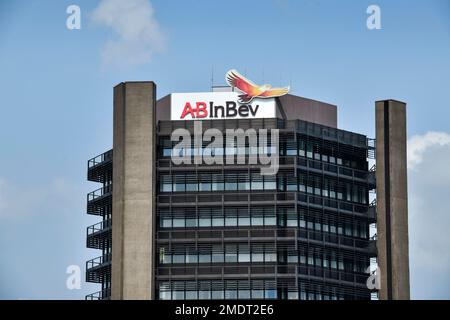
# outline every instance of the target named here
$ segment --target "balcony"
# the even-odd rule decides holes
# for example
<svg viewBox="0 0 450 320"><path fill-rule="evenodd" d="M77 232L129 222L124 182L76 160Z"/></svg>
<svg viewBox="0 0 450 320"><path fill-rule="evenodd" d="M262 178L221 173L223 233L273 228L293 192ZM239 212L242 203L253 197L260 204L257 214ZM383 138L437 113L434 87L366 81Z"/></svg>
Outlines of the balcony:
<svg viewBox="0 0 450 320"><path fill-rule="evenodd" d="M105 246L105 242L111 239L112 235L112 228L111 219L108 219L88 227L87 230L87 242L86 247L94 249L101 249Z"/></svg>
<svg viewBox="0 0 450 320"><path fill-rule="evenodd" d="M87 176L89 181L105 183L108 179L112 179L111 172L112 172L112 168L113 150L110 150L89 160L88 161L88 169Z"/></svg>
<svg viewBox="0 0 450 320"><path fill-rule="evenodd" d="M112 185L108 185L98 189L87 194L87 213L95 215L104 215L106 212L106 207L112 204Z"/></svg>
<svg viewBox="0 0 450 320"><path fill-rule="evenodd" d="M108 289L104 289L100 291L87 295L86 295L85 299L88 300L107 300L111 299L111 290L109 287Z"/></svg>
<svg viewBox="0 0 450 320"><path fill-rule="evenodd" d="M86 263L86 282L102 283L104 278L106 274L111 274L111 254L108 254L89 260Z"/></svg>

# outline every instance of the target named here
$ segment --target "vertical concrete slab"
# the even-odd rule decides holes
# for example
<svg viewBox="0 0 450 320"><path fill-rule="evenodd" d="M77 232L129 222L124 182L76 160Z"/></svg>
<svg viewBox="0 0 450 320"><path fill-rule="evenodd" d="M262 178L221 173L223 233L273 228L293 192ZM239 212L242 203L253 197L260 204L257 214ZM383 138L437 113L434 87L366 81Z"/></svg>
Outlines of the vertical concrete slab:
<svg viewBox="0 0 450 320"><path fill-rule="evenodd" d="M154 213L155 171L155 122L156 88L154 82L127 82L117 85L114 89L113 152L113 194L112 235L112 299L154 299L153 275L154 251L153 245L155 217Z"/></svg>
<svg viewBox="0 0 450 320"><path fill-rule="evenodd" d="M380 300L405 300L410 299L409 270L408 220L407 171L407 146L406 107L405 103L393 100L376 101L376 147L377 209L378 263L381 273L381 281Z"/></svg>

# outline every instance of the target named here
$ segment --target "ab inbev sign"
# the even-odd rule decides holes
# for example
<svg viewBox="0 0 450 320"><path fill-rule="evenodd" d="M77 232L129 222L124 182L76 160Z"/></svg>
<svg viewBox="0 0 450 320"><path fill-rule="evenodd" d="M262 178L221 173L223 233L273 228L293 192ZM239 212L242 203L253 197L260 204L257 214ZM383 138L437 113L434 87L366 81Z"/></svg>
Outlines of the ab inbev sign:
<svg viewBox="0 0 450 320"><path fill-rule="evenodd" d="M276 118L276 102L274 98L288 93L290 88L273 88L267 84L260 86L256 85L252 82L241 75L235 70L230 70L227 74L226 79L229 85L240 91L238 92L218 92L196 93L175 93L171 94L171 120L203 120L226 119L257 118Z"/></svg>

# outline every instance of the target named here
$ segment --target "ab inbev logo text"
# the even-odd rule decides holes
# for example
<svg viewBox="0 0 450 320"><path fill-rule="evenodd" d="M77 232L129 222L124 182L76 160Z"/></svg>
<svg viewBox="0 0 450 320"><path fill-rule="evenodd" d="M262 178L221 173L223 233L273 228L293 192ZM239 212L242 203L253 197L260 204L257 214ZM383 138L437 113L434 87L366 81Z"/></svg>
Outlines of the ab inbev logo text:
<svg viewBox="0 0 450 320"><path fill-rule="evenodd" d="M172 162L177 165L186 164L228 165L233 164L261 164L261 175L273 175L278 172L279 162L279 129L261 129L257 131L251 128L246 130L238 128L229 128L223 132L216 128L203 129L202 121L194 121L194 132L181 128L174 130L171 136L171 140L178 143L172 149ZM226 80L231 87L235 88L239 92L184 93L184 94L171 94L171 120L201 120L255 118L276 118L276 103L274 98L289 93L289 88L272 88L271 85L265 84L260 86L247 79L235 70L230 70L226 76Z"/></svg>
<svg viewBox="0 0 450 320"><path fill-rule="evenodd" d="M268 84L258 85L243 76L237 70L229 70L225 78L228 84L237 91L231 92L186 93L175 93L171 95L171 120L200 120L252 118L274 118L276 115L276 103L274 98L287 94L290 87L274 88Z"/></svg>

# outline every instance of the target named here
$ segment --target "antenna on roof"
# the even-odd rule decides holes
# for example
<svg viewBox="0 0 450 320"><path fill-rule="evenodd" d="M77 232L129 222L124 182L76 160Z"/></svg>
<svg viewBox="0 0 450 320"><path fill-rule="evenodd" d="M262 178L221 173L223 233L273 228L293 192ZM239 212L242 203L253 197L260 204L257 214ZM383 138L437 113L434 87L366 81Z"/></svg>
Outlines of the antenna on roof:
<svg viewBox="0 0 450 320"><path fill-rule="evenodd" d="M214 65L212 65L211 70L211 91L213 91L214 83Z"/></svg>

